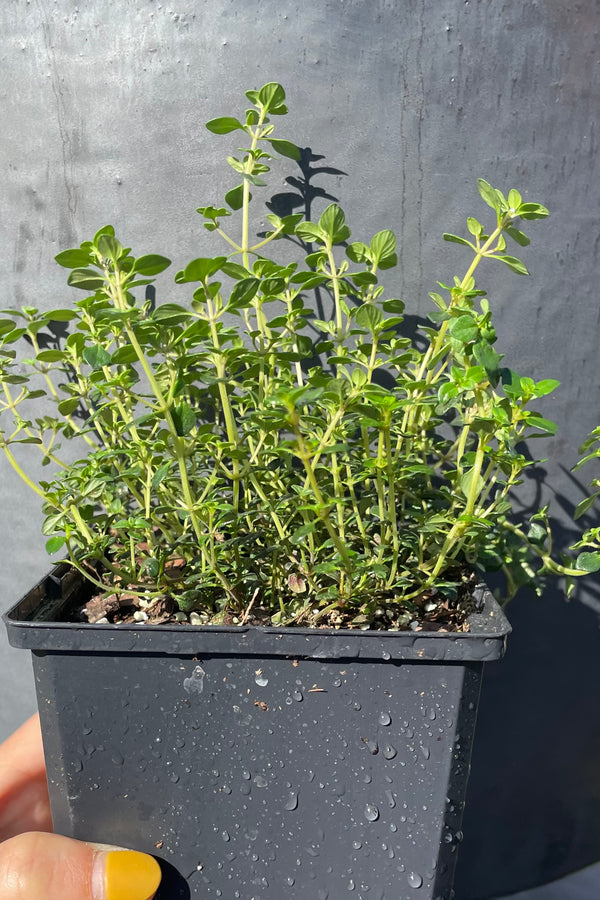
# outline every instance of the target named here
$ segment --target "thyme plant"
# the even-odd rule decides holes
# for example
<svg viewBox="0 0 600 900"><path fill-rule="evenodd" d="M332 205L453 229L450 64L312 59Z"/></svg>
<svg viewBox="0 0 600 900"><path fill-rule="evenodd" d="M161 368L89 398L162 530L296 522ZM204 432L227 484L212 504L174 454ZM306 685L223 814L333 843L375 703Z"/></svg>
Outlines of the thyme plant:
<svg viewBox="0 0 600 900"><path fill-rule="evenodd" d="M161 255L134 256L108 225L78 248L58 253L57 262L69 270L68 283L85 295L70 308L5 310L0 321L0 444L11 466L43 500L48 553L61 554L104 593L142 597L146 609L170 596L199 622L248 621L251 612L277 624L330 625L403 627L416 619L435 618L460 598L459 586L471 567L504 568L512 589L531 577L534 555L544 571L567 571L550 559L546 543L512 522L509 496L529 464L522 447L528 436L553 434L556 427L535 409L535 402L558 386L552 379L536 382L506 367L497 350L490 303L474 281L481 261L496 260L518 275L528 274L524 263L506 252L506 240L528 245L519 223L547 217L547 209L512 190L506 196L481 179L478 190L491 211L489 227L469 217L467 238L446 233L445 239L470 247L473 257L464 274L432 294L431 325L422 329L417 343L402 333L404 303L386 294L381 275L397 264L396 239L390 229L354 242L340 205L330 204L315 222L298 215L268 215L270 230L257 237L250 223L252 193L264 186L273 155L299 160L298 146L274 135L273 119L286 113L284 88L272 82L246 95L251 105L242 118L218 117L206 125L216 135L239 133L243 148L227 160L237 179L222 205L200 207L205 227L223 237L223 255L193 259L175 278L183 299L154 306L134 294L171 264ZM24 471L17 452L21 443L35 444L51 474L38 483ZM62 346L49 348L47 339L56 323L68 323L70 333ZM60 443L78 443L84 452L72 463L61 458ZM317 316L314 291L331 298L331 317ZM281 239L290 261L278 263L264 254ZM15 346L27 343L30 355L18 358ZM543 510L537 528L546 533Z"/></svg>

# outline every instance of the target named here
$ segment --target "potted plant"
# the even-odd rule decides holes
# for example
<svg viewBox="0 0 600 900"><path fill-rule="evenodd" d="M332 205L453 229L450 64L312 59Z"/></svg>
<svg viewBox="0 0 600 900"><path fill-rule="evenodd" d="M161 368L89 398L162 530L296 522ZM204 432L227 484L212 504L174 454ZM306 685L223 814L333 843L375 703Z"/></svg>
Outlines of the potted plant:
<svg viewBox="0 0 600 900"><path fill-rule="evenodd" d="M363 898L450 896L483 662L501 657L509 625L475 572L502 568L512 589L533 578L533 558L543 571L572 572L549 557L544 509L526 527L513 521L509 497L528 464L521 445L531 435L553 434L554 426L531 406L558 385L549 379L536 383L507 367L496 349L491 306L473 276L482 259L497 259L516 274L528 274L523 262L506 252L506 239L528 244L518 222L545 218L547 209L479 180L480 194L492 211L491 229L469 217L469 237L443 236L472 250L466 274L432 294L431 322L413 340L402 333L403 302L386 295L379 275L396 264L395 235L384 229L367 242L353 241L341 207L331 203L315 222L300 214L267 216L269 229L255 237L248 218L252 194L263 185L273 153L298 161L298 145L274 136L273 118L286 113L284 88L273 82L246 94L251 105L242 119L221 116L206 125L215 134L241 133L245 149L227 159L237 177L222 206L201 206L205 229L223 236L224 255L193 259L175 277L185 299L158 305L135 296L170 264L163 255L134 256L109 227L56 258L84 297L69 308L5 310L0 320L1 446L13 468L42 498L48 551L64 558L5 618L12 644L32 649L56 831L92 841L106 838L155 854L173 867L160 896L339 900L348 890ZM25 473L17 453L19 443L35 443L50 474L38 482ZM588 548L572 573L593 569L599 556ZM236 212L242 223L237 234L225 225ZM67 323L69 335L56 341L57 323ZM81 450L61 457L60 441ZM26 341L29 357L16 355Z"/></svg>

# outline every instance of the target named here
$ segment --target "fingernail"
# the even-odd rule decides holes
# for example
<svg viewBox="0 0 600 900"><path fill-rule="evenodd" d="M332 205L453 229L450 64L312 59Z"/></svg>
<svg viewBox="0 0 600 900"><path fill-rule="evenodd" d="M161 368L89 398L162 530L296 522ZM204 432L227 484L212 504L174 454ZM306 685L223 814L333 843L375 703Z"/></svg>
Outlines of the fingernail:
<svg viewBox="0 0 600 900"><path fill-rule="evenodd" d="M158 888L161 878L161 871L159 865L154 858L144 853L128 850L102 852L97 854L96 865L102 868L103 887L102 900L151 900Z"/></svg>

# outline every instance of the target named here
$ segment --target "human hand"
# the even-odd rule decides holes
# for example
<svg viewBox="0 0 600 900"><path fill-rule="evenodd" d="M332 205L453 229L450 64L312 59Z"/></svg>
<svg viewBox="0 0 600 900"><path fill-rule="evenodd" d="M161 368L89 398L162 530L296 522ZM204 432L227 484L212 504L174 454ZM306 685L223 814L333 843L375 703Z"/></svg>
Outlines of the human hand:
<svg viewBox="0 0 600 900"><path fill-rule="evenodd" d="M160 882L160 867L150 855L108 846L84 843L50 833L52 829L41 735L38 716L33 716L0 747L0 900L152 900Z"/></svg>

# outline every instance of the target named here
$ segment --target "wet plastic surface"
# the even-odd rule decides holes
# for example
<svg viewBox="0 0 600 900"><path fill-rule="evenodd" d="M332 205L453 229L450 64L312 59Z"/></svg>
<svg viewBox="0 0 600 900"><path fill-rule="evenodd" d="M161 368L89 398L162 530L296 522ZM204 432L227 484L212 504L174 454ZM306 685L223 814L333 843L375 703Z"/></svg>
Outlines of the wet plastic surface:
<svg viewBox="0 0 600 900"><path fill-rule="evenodd" d="M55 828L80 839L112 842L153 853L169 867L169 883L158 896L162 900L191 897L195 900L340 900L349 896L369 900L446 900L450 897L477 707L483 660L501 656L509 626L489 596L473 633L456 635L433 633L379 634L261 629L213 629L63 625L15 620L32 609L31 595L6 617L11 641L32 648Z"/></svg>

